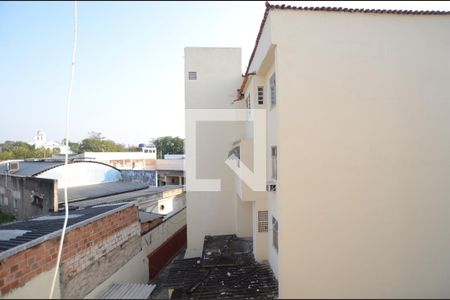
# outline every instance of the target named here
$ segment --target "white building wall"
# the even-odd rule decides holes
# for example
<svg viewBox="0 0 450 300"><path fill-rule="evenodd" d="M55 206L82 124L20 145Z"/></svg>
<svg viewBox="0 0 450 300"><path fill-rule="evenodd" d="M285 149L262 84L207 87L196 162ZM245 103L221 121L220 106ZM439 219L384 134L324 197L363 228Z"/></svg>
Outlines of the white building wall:
<svg viewBox="0 0 450 300"><path fill-rule="evenodd" d="M237 232L236 217L236 205L237 201L234 186L234 172L224 163L228 152L237 138L237 125L230 122L204 122L198 123L196 133L186 131L186 166L190 160L196 159L197 177L204 179L220 179L222 190L218 192L189 191L189 180L193 178L193 170L186 168L185 173L187 181L187 225L188 247L186 253L186 257L200 256L202 251L204 236L218 234L231 234ZM234 108L232 101L236 99L236 90L241 82L241 50L237 48L185 48L185 109L204 109L208 108L217 109ZM189 143L196 142L197 152L190 154ZM188 80L188 72L197 72L197 80Z"/></svg>
<svg viewBox="0 0 450 300"><path fill-rule="evenodd" d="M121 173L116 169L106 165L98 163L78 162L57 167L44 172L35 177L42 178L54 179L58 180L58 188L72 187L102 183L118 181L121 179Z"/></svg>
<svg viewBox="0 0 450 300"><path fill-rule="evenodd" d="M183 171L184 169L184 164L185 160L183 159L157 159L156 162L156 169L159 170L169 170L176 171L174 170Z"/></svg>
<svg viewBox="0 0 450 300"><path fill-rule="evenodd" d="M273 43L277 45L278 157L279 166L277 192L279 205L280 239L279 272L280 298L381 298L446 298L450 296L450 228L450 100L450 18L445 16L400 15L274 10L271 14Z"/></svg>
<svg viewBox="0 0 450 300"><path fill-rule="evenodd" d="M147 152L92 152L86 152L81 154L81 158L89 159L97 161L105 162L113 160L127 160L134 159L132 160L141 159L156 159L156 148L152 148L153 153Z"/></svg>

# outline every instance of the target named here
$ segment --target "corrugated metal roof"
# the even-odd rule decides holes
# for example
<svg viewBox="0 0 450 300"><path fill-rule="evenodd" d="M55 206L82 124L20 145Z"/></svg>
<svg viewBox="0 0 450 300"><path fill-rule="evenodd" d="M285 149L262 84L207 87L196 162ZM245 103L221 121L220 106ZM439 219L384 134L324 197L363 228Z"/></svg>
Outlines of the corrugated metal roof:
<svg viewBox="0 0 450 300"><path fill-rule="evenodd" d="M140 223L145 223L153 221L157 219L161 219L165 216L162 214L153 213L149 212L139 211L139 215Z"/></svg>
<svg viewBox="0 0 450 300"><path fill-rule="evenodd" d="M23 221L19 221L2 224L0 226L0 231L3 235L6 232L16 233L20 230L23 234L12 236L7 241L6 239L0 240L0 259L7 257L34 245L42 242L47 239L59 234L62 229L64 220L64 210L57 213L50 213L44 219L43 217L35 218ZM106 213L116 210L124 209L132 204L124 203L118 203L117 205L103 206L97 207L69 208L68 230L73 226L76 226L84 221L88 222L97 218ZM30 244L32 241L33 245Z"/></svg>
<svg viewBox="0 0 450 300"><path fill-rule="evenodd" d="M67 189L68 197L69 202L92 199L107 196L115 195L130 192L141 190L148 188L148 185L142 183L136 182L120 181L115 182L111 182L85 186L73 187ZM58 189L58 199L60 203L64 203L64 189Z"/></svg>
<svg viewBox="0 0 450 300"><path fill-rule="evenodd" d="M65 164L64 163L63 161L20 161L19 164L19 170L13 173L11 173L11 175L20 176L26 176L30 177L40 173L44 171L55 167L61 165ZM6 164L0 164L0 173L3 173L2 174L6 172Z"/></svg>
<svg viewBox="0 0 450 300"><path fill-rule="evenodd" d="M155 287L155 285L138 283L122 283L120 284L116 283L112 285L101 294L98 299L148 299Z"/></svg>

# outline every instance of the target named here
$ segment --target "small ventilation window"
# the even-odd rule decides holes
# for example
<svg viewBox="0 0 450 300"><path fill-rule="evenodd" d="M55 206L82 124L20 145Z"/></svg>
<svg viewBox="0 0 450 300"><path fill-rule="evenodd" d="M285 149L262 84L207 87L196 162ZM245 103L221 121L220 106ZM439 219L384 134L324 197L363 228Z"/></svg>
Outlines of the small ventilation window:
<svg viewBox="0 0 450 300"><path fill-rule="evenodd" d="M264 103L264 91L262 86L260 86L257 88L258 94L258 104L261 105Z"/></svg>
<svg viewBox="0 0 450 300"><path fill-rule="evenodd" d="M274 107L276 104L276 80L275 73L273 73L273 74L270 78L270 89L271 107Z"/></svg>
<svg viewBox="0 0 450 300"><path fill-rule="evenodd" d="M277 179L277 148L276 146L272 146L271 150L272 164L272 179Z"/></svg>
<svg viewBox="0 0 450 300"><path fill-rule="evenodd" d="M188 79L191 80L197 80L197 72L188 72Z"/></svg>
<svg viewBox="0 0 450 300"><path fill-rule="evenodd" d="M272 225L273 231L272 229L273 237L273 245L277 252L278 252L279 248L278 241L278 222L272 215Z"/></svg>
<svg viewBox="0 0 450 300"><path fill-rule="evenodd" d="M258 211L258 232L268 232L268 211Z"/></svg>

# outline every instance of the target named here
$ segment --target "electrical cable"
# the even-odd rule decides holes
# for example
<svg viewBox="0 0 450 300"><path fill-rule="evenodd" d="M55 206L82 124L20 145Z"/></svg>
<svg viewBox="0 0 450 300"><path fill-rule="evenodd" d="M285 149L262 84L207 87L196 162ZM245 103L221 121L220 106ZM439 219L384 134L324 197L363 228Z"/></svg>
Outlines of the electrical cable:
<svg viewBox="0 0 450 300"><path fill-rule="evenodd" d="M69 127L70 105L72 94L74 77L77 40L77 1L74 1L74 32L73 43L72 56L71 73L70 84L68 93L67 98L66 117L65 140L65 166L69 165L68 164L69 138ZM65 216L61 236L55 271L52 283L50 292L49 299L53 298L54 291L56 283L59 274L59 267L61 259L64 240L69 215L69 211L67 195L67 188L65 185L64 190L64 194Z"/></svg>

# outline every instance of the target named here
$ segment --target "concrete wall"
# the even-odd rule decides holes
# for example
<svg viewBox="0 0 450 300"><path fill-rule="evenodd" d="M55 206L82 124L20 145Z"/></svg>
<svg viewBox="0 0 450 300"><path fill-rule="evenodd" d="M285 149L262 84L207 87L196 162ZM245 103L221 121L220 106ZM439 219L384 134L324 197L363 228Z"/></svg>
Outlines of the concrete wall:
<svg viewBox="0 0 450 300"><path fill-rule="evenodd" d="M138 222L135 222L109 235L84 251L80 251L65 260L61 268L62 280L62 298L81 298L88 294L100 284L106 280L132 259L141 250L140 239L140 226ZM100 240L101 235L97 236Z"/></svg>
<svg viewBox="0 0 450 300"><path fill-rule="evenodd" d="M92 299L97 298L106 289L110 286L115 283L133 282L134 283L147 283L149 279L149 270L148 255L155 251L157 249L174 234L186 225L186 209L182 209L173 216L154 228L149 232L141 236L141 251L136 255L132 259L105 281L97 286L93 291L88 294L85 298Z"/></svg>
<svg viewBox="0 0 450 300"><path fill-rule="evenodd" d="M0 174L0 210L7 214L13 215L20 220L46 214L54 209L54 198L57 197L57 180L31 177L7 176Z"/></svg>
<svg viewBox="0 0 450 300"><path fill-rule="evenodd" d="M182 188L160 193L144 198L139 196L139 209L148 212L163 214L171 214L182 209L186 206L186 195Z"/></svg>
<svg viewBox="0 0 450 300"><path fill-rule="evenodd" d="M125 181L140 182L147 184L151 186L156 186L156 174L155 170L121 170L122 175L122 179Z"/></svg>
<svg viewBox="0 0 450 300"><path fill-rule="evenodd" d="M77 162L66 165L59 166L44 172L35 177L40 178L58 179L58 189L66 187L72 187L117 181L121 179L121 172L118 170L110 166L99 163Z"/></svg>
<svg viewBox="0 0 450 300"><path fill-rule="evenodd" d="M127 160L131 159L135 160L142 159L156 159L156 151L154 153L136 152L86 152L82 154L82 158L87 159L91 159L97 161L123 160ZM156 148L152 149L156 150Z"/></svg>
<svg viewBox="0 0 450 300"><path fill-rule="evenodd" d="M277 45L278 143L279 176L277 190L279 205L279 281L281 298L352 298L357 297L450 298L450 240L450 184L450 18L445 16L398 15L275 10L271 12L273 43Z"/></svg>
<svg viewBox="0 0 450 300"><path fill-rule="evenodd" d="M189 191L190 182L194 177L194 170L186 167L188 238L188 248L186 252L186 257L195 257L201 255L204 236L207 235L236 233L236 196L234 188L234 173L225 163L227 154L237 137L237 125L230 122L198 122L196 132L186 131L186 166L195 161L197 178L208 179L221 179L221 191L216 192L194 191ZM232 103L236 96L236 90L241 82L241 51L237 48L185 48L185 109L219 109L234 108ZM197 80L188 80L188 72L197 72ZM196 143L197 153L190 153L190 143Z"/></svg>
<svg viewBox="0 0 450 300"><path fill-rule="evenodd" d="M156 160L156 169L159 170L174 170L183 171L184 169L184 159L160 159Z"/></svg>

